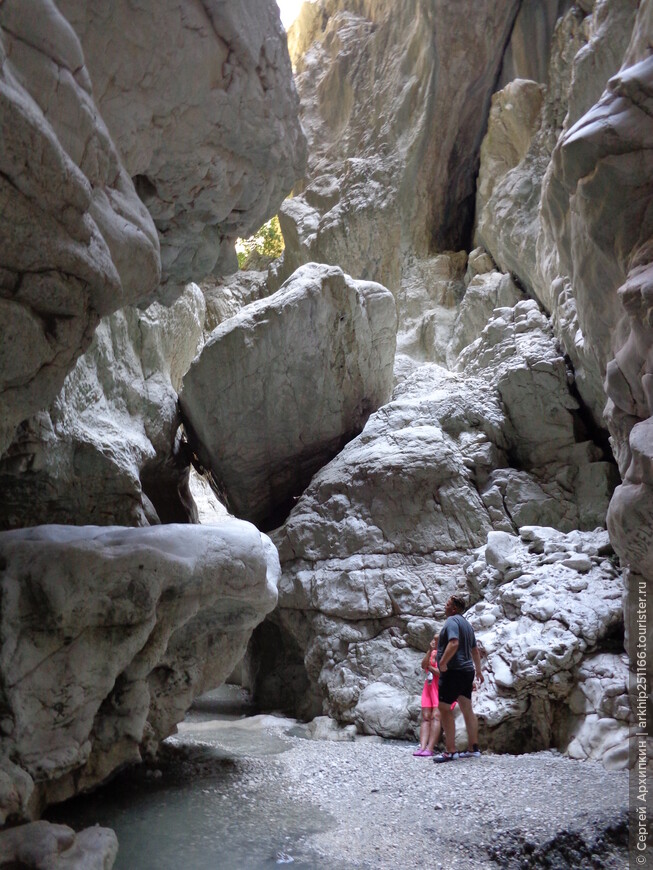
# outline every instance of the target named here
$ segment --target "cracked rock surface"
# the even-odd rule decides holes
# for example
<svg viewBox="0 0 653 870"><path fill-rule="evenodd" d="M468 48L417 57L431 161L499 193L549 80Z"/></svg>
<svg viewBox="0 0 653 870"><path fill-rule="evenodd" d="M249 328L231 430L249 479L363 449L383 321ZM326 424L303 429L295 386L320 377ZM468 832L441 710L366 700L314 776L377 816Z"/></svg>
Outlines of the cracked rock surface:
<svg viewBox="0 0 653 870"><path fill-rule="evenodd" d="M0 528L17 528L53 522L85 524L141 526L161 522L186 522L194 513L187 493L188 461L179 443L177 395L181 380L202 342L206 307L204 297L197 285L189 285L183 295L169 308L154 303L144 312L130 306L102 320L88 349L65 380L62 391L51 406L20 425L13 442L0 461L0 488L4 494L0 508Z"/></svg>
<svg viewBox="0 0 653 870"><path fill-rule="evenodd" d="M159 241L149 213L140 200L94 102L90 80L80 44L72 28L51 0L31 0L27 16L23 2L7 0L0 10L0 81L3 87L0 108L3 142L0 172L0 308L4 333L0 354L0 454L7 448L18 423L53 401L78 356L87 348L100 318L127 304L152 301L160 279Z"/></svg>
<svg viewBox="0 0 653 870"><path fill-rule="evenodd" d="M585 757L605 757L614 749L616 766L628 761L621 749L627 736L626 667L619 653L622 583L620 572L598 552L611 552L607 533L570 531L571 525L555 506L550 511L565 532L552 529L532 533L552 543L540 569L516 532L515 516L523 527L528 506L536 516L547 511L543 485L535 475L509 467L511 427L502 398L483 378L461 377L432 364L419 368L396 388L392 401L372 416L361 434L315 477L282 528L273 534L282 562L279 603L273 618L277 629L259 637L256 691L264 703L286 705L304 715L324 712L367 733L402 738L414 733L419 721L420 661L432 633L443 620L444 602L457 589L466 589L485 628L498 623L487 639L488 682L480 697L484 737L490 746L505 751L512 740L523 752L555 745L566 750L583 715L608 715L597 698L557 718L543 709L549 696L561 698L565 710L583 657L605 649L612 653L622 700L609 714L612 724L602 723L605 739L587 734L576 742L574 751ZM306 688L297 701L297 666L273 653L271 647L282 642L304 663ZM533 659L543 657L551 666L528 671ZM559 612L570 613L565 630L554 621ZM551 443L551 434L540 428L540 448ZM544 335L535 329L531 349L535 352L538 335L548 350ZM513 675L523 664L530 676L520 680ZM508 554L491 560L501 541ZM535 313L534 303L517 303ZM534 560L532 571L521 564ZM509 554L521 547L521 558ZM545 653L550 643L558 652ZM565 507L575 510L573 497ZM482 361L478 347L473 358ZM559 695L551 690L559 682Z"/></svg>

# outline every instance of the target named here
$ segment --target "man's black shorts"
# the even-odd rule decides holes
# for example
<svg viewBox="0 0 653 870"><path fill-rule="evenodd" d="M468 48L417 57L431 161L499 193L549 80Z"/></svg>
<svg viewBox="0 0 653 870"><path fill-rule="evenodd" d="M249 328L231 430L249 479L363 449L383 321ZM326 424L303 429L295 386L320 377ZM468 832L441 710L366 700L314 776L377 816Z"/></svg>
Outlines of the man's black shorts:
<svg viewBox="0 0 653 870"><path fill-rule="evenodd" d="M439 683L439 700L450 705L461 696L471 699L474 676L474 670L448 670L440 674Z"/></svg>

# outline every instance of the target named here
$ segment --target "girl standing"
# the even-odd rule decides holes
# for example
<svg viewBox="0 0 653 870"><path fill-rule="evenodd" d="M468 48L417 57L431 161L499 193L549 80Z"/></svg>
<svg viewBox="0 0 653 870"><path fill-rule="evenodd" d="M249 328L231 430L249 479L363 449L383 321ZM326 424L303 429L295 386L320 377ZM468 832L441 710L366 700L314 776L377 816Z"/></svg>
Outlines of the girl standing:
<svg viewBox="0 0 653 870"><path fill-rule="evenodd" d="M437 665L437 657L438 634L435 634L429 645L429 649L425 655L421 665L426 674L421 700L422 714L422 720L420 728L420 746L412 755L420 757L429 757L434 755L434 748L440 737L441 729L440 717L438 707L438 693L439 671Z"/></svg>

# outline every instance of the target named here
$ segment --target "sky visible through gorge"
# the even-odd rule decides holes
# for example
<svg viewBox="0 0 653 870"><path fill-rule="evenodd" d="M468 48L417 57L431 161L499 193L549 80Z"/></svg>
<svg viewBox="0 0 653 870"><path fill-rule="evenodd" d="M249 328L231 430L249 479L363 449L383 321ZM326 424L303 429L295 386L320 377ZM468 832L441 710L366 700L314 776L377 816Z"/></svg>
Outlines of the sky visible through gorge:
<svg viewBox="0 0 653 870"><path fill-rule="evenodd" d="M297 17L300 8L302 4L303 0L277 0L281 15L282 23L287 30Z"/></svg>

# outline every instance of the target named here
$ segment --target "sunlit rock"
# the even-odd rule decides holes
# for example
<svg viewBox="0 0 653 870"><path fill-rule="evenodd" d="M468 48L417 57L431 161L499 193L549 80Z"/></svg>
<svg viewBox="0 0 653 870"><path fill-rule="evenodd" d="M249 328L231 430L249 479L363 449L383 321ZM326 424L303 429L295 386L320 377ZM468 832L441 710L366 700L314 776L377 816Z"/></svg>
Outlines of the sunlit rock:
<svg viewBox="0 0 653 870"><path fill-rule="evenodd" d="M354 281L336 267L310 264L297 271L277 294L249 305L216 329L185 377L180 401L192 443L205 467L211 469L233 513L268 527L277 526L316 471L329 461L346 442L361 430L370 413L384 403L391 391L396 328L395 304L391 292L377 284Z"/></svg>
<svg viewBox="0 0 653 870"><path fill-rule="evenodd" d="M472 268L468 267L468 273L471 277L457 311L451 335L446 347L446 359L449 367L454 368L458 356L462 350L472 344L482 333L492 316L494 309L501 308L511 308L524 298L524 294L515 284L510 275L499 272L489 263L484 264L484 271L478 273L480 254L473 262Z"/></svg>
<svg viewBox="0 0 653 870"><path fill-rule="evenodd" d="M290 37L310 154L307 180L300 195L285 202L279 215L287 247L282 261L272 278L276 286L298 266L310 260L336 264L356 278L379 281L395 292L400 285L403 253L410 248L423 258L434 250L461 250L470 236L478 152L490 99L497 79L503 51L520 4L514 0L475 3L473 15L461 4L433 4L428 0L412 0L399 4L388 0L356 5L340 0L323 0L313 8L305 8Z"/></svg>

